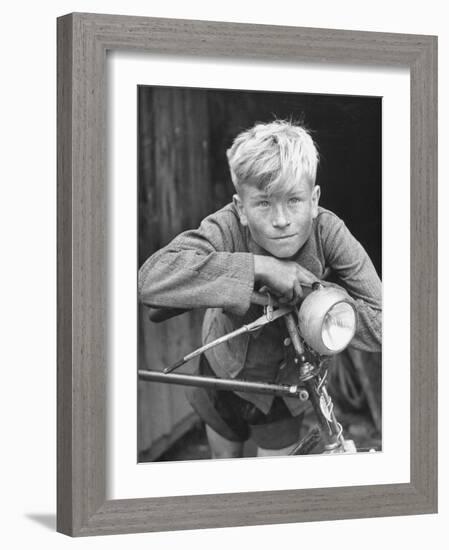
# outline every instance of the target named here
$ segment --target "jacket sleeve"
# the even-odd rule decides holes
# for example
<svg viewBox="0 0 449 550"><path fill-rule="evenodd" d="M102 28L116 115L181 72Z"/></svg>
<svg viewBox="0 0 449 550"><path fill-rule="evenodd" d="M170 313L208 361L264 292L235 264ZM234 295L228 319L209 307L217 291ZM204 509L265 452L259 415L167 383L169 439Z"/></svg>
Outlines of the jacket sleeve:
<svg viewBox="0 0 449 550"><path fill-rule="evenodd" d="M341 284L355 301L357 311L358 323L357 331L351 343L352 347L366 351L377 352L381 351L382 335L382 289L381 282L373 264L364 248L351 233L342 220L333 214L329 213L324 215L331 218L322 225L323 250L326 263L336 275Z"/></svg>
<svg viewBox="0 0 449 550"><path fill-rule="evenodd" d="M179 235L165 247L148 258L139 270L138 285L140 301L151 306L189 309L208 307L222 307L227 311L236 315L244 315L250 306L250 299L254 286L254 261L251 253L236 251L239 231L238 224L232 213L222 210L204 219L198 229L187 231Z"/></svg>

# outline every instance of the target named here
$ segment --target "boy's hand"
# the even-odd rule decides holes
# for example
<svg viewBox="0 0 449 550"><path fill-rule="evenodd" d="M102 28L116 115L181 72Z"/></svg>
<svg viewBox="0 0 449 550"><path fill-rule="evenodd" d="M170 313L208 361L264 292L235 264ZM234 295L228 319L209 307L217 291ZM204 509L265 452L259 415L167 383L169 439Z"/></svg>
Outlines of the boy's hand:
<svg viewBox="0 0 449 550"><path fill-rule="evenodd" d="M255 276L255 280L267 286L272 293L279 298L279 302L289 304L294 304L303 293L301 284L311 284L319 279L312 273L295 262L286 260L281 260L271 256L254 255Z"/></svg>

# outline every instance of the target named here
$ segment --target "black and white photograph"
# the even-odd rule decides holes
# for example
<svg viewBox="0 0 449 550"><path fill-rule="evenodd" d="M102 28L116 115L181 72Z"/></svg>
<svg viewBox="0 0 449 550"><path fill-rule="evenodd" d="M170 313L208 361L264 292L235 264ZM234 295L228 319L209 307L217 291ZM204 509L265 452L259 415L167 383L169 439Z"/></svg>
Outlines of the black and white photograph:
<svg viewBox="0 0 449 550"><path fill-rule="evenodd" d="M138 323L138 462L199 460L317 454L382 452L382 97L150 86L138 86Z"/></svg>
<svg viewBox="0 0 449 550"><path fill-rule="evenodd" d="M60 2L8 2L4 11L1 102L3 131L2 194L2 366L2 538L5 548L83 549L184 550L276 549L286 547L379 550L397 541L408 550L417 550L447 538L449 483L446 471L449 369L439 367L447 324L449 261L443 235L449 235L448 132L449 44L445 3L381 0L371 5L353 0L337 2L163 0Z"/></svg>

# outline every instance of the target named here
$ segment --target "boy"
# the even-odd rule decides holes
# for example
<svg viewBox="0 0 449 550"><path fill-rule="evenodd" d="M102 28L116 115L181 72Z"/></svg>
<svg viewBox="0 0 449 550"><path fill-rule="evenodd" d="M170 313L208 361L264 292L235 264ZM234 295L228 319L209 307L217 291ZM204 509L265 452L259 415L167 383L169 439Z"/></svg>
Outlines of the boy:
<svg viewBox="0 0 449 550"><path fill-rule="evenodd" d="M252 291L265 287L282 303L293 304L301 294L301 284L320 280L328 267L338 278L339 282L355 300L358 316L358 329L351 346L368 351L381 351L381 284L373 265L364 249L335 214L318 206L321 189L315 184L318 156L314 142L304 127L277 120L267 124L259 124L237 136L227 154L231 176L236 192L231 203L203 220L198 229L184 232L146 261L139 271L139 292L142 302L154 307L191 308L207 307L203 325L203 345L261 316L261 307L250 303ZM227 392L198 388L189 391L189 401L204 421L213 459L242 456L244 442L251 437L258 445L258 455L286 454L297 443L305 405L297 399L245 393ZM247 333L209 350L200 361L200 372L207 375L287 384L292 347L282 318L254 333Z"/></svg>

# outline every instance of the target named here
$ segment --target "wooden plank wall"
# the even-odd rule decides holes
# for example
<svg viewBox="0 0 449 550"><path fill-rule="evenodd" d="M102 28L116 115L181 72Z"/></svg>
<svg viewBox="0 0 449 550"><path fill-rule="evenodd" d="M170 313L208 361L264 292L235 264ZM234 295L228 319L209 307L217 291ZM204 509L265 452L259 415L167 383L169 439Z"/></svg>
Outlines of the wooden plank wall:
<svg viewBox="0 0 449 550"><path fill-rule="evenodd" d="M208 114L206 96L199 91L180 89L139 87L139 258L140 264L152 253L169 242L174 236L185 229L197 226L209 211L210 185L208 143ZM146 458L155 459L194 422L195 416L184 395L184 388L145 382L138 382L138 452L146 451ZM160 370L199 345L203 312L199 311L190 313L160 324L151 323L143 305L140 310L139 367Z"/></svg>

